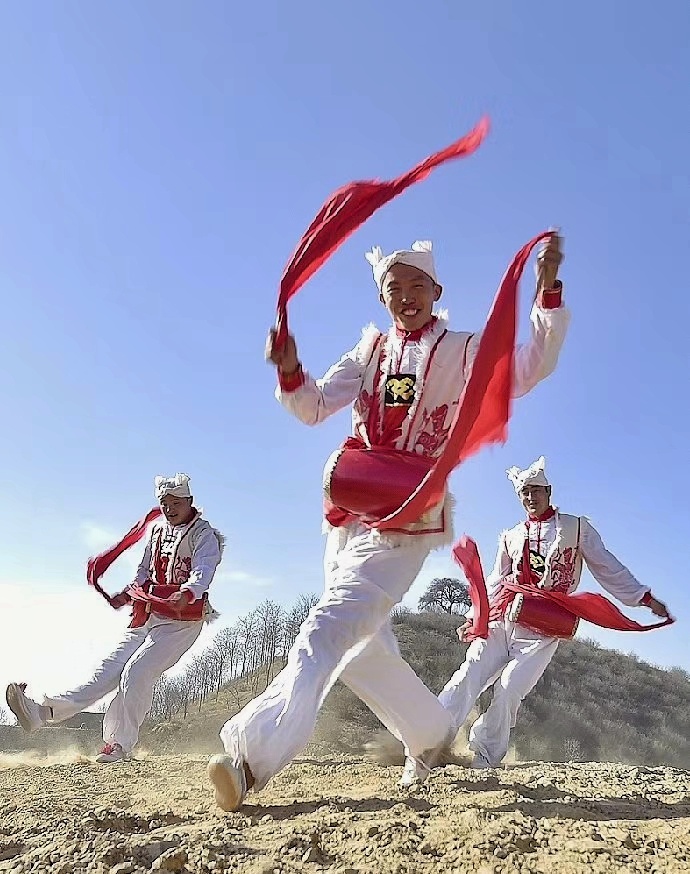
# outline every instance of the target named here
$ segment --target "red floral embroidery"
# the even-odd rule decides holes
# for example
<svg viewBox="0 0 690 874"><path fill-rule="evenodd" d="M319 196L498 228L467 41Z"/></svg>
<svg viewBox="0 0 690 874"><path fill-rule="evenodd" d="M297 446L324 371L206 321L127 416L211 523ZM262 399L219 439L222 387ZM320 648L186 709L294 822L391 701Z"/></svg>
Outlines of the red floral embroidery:
<svg viewBox="0 0 690 874"><path fill-rule="evenodd" d="M366 390L362 388L354 404L355 419L358 419L355 429L355 435L365 442L368 442L368 433L369 427L372 423L370 421L374 397Z"/></svg>
<svg viewBox="0 0 690 874"><path fill-rule="evenodd" d="M355 410L362 419L366 419L374 397L364 389L359 394L354 405Z"/></svg>
<svg viewBox="0 0 690 874"><path fill-rule="evenodd" d="M551 570L552 590L567 593L571 588L574 582L575 572L576 550L571 547L567 547L563 552L557 551L553 557L551 565Z"/></svg>
<svg viewBox="0 0 690 874"><path fill-rule="evenodd" d="M177 558L172 576L172 585L179 586L183 585L189 578L191 571L191 566L192 562L190 557Z"/></svg>
<svg viewBox="0 0 690 874"><path fill-rule="evenodd" d="M448 405L444 404L436 408L430 413L425 409L422 416L421 429L415 443L415 449L421 446L423 455L430 456L436 455L446 441L449 431L449 427L443 428L448 412Z"/></svg>

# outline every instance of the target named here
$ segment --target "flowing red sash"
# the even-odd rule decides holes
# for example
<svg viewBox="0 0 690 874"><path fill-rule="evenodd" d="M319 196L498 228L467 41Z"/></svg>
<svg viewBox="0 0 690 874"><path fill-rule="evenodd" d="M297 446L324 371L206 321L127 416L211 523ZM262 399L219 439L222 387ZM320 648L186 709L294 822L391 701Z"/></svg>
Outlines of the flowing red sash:
<svg viewBox="0 0 690 874"><path fill-rule="evenodd" d="M471 155L479 148L489 129L489 118L483 118L471 132L442 150L433 154L407 172L392 180L386 181L373 180L353 182L339 189L326 201L298 244L282 276L277 307L277 338L279 344L287 336L287 303L349 236L377 210L412 185L426 178L437 167L451 160Z"/></svg>
<svg viewBox="0 0 690 874"><path fill-rule="evenodd" d="M95 557L89 559L87 565L87 582L92 586L111 604L111 597L100 585L99 580L113 563L121 554L141 540L145 534L150 523L154 521L162 515L160 508L156 507L151 510L131 528L117 544Z"/></svg>
<svg viewBox="0 0 690 874"><path fill-rule="evenodd" d="M473 612L473 618L471 626L464 633L464 639L470 641L479 638L486 639L488 635L489 611L489 604L482 566L476 543L464 534L451 550L456 562L462 569L469 583L469 591Z"/></svg>
<svg viewBox="0 0 690 874"><path fill-rule="evenodd" d="M501 587L515 593L521 593L534 597L539 597L555 602L576 616L600 627L619 631L640 632L652 630L670 625L675 621L670 615L658 622L644 626L627 617L610 601L602 595L587 592L568 594L538 589L505 579ZM472 624L465 634L465 639L486 638L488 634L488 618L489 608L484 575L476 543L465 534L453 548L453 555L468 580L474 612Z"/></svg>

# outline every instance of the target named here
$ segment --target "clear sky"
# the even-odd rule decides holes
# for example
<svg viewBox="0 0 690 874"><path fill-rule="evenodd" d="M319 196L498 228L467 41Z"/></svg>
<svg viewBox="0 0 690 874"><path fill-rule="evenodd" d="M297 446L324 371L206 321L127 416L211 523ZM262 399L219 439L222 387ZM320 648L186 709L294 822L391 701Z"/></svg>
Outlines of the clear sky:
<svg viewBox="0 0 690 874"><path fill-rule="evenodd" d="M354 342L371 319L387 326L363 252L376 243L388 250L432 238L453 327L480 329L499 280L516 248L550 224L563 227L567 258L562 270L573 324L556 374L515 407L509 443L476 457L453 476L458 530L472 533L490 565L498 532L522 516L504 471L544 454L560 508L589 515L611 549L672 608L680 622L668 631L647 635L587 634L659 664L690 666L687 643L688 437L688 286L690 107L690 4L677 0L658 5L584 1L576 4L389 0L333 4L312 1L82 2L5 4L0 14L0 279L2 294L0 473L0 682L28 678L35 693L74 684L126 623L85 586L85 559L124 531L152 504L152 476L187 471L209 519L229 537L226 557L212 595L226 622L267 596L283 602L321 587L320 481L323 462L348 430L347 413L312 431L290 419L273 398L274 375L263 359L264 334L272 321L279 276L296 242L327 194L350 179L393 176L468 130L484 112L492 116L492 134L476 156L446 167L374 216L296 298L290 315L305 365L318 375ZM454 572L447 552L435 554L409 597L413 603L430 576ZM134 555L105 580L112 590L128 580ZM521 305L521 333L526 334L531 271Z"/></svg>

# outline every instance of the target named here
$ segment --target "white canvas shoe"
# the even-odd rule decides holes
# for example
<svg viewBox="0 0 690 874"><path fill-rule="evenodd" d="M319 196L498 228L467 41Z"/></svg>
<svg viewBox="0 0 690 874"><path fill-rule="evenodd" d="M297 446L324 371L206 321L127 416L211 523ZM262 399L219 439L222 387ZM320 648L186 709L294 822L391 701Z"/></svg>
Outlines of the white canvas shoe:
<svg viewBox="0 0 690 874"><path fill-rule="evenodd" d="M243 765L236 765L230 756L219 754L211 757L207 767L207 774L214 787L216 804L224 811L233 812L241 807L247 792L246 778Z"/></svg>
<svg viewBox="0 0 690 874"><path fill-rule="evenodd" d="M10 683L6 691L6 699L8 706L17 719L22 728L27 732L31 733L45 726L50 714L50 709L44 705L40 705L25 694L26 684Z"/></svg>
<svg viewBox="0 0 690 874"><path fill-rule="evenodd" d="M430 769L414 758L407 757L402 775L398 783L399 788L407 788L424 783L430 774Z"/></svg>
<svg viewBox="0 0 690 874"><path fill-rule="evenodd" d="M106 743L96 758L96 762L100 764L106 764L113 763L125 760L126 755L120 744L114 744Z"/></svg>

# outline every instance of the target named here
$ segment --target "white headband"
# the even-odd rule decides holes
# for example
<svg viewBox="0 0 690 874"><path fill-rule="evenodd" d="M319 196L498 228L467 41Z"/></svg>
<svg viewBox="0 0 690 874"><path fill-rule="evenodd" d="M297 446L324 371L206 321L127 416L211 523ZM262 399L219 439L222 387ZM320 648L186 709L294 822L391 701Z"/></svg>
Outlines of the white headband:
<svg viewBox="0 0 690 874"><path fill-rule="evenodd" d="M156 497L159 501L166 495L171 495L184 498L191 497L191 492L189 487L190 477L182 473L178 473L173 477L156 476L154 481Z"/></svg>
<svg viewBox="0 0 690 874"><path fill-rule="evenodd" d="M394 264L404 264L418 269L431 277L436 284L437 279L432 250L432 241L416 241L412 245L410 250L400 250L384 256L381 248L377 245L369 252L365 253L366 260L372 265L374 279L380 292L385 275Z"/></svg>
<svg viewBox="0 0 690 874"><path fill-rule="evenodd" d="M512 482L517 495L527 485L534 485L547 487L550 485L545 475L545 458L542 456L525 470L521 470L517 467L513 467L506 471L507 476Z"/></svg>

